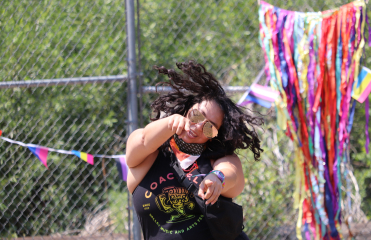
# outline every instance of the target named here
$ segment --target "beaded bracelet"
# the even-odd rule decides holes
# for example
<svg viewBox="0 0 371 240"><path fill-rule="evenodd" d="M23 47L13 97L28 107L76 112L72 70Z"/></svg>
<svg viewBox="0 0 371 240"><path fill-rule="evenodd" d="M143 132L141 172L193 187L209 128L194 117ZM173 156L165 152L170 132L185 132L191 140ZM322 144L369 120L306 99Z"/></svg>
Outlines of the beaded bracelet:
<svg viewBox="0 0 371 240"><path fill-rule="evenodd" d="M222 188L224 188L225 184L225 177L223 173L224 172L222 172L219 170L213 170L208 174L212 173L216 175L218 177L222 184Z"/></svg>

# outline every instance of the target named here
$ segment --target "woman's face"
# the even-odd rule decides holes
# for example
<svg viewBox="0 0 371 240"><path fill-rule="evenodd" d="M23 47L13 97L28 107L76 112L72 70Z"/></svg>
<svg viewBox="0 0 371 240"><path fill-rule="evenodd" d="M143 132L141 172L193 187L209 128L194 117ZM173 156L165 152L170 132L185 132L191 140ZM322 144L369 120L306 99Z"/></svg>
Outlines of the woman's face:
<svg viewBox="0 0 371 240"><path fill-rule="evenodd" d="M200 104L196 104L187 112L187 118L190 110L195 109L199 110L206 118L206 120L210 122L219 130L223 122L224 114L222 110L219 106L214 100L209 101L204 99ZM203 133L203 127L206 122L206 121L197 124L191 123L190 129L188 132L184 130L178 137L182 139L187 143L199 143L201 144L206 142L209 140Z"/></svg>

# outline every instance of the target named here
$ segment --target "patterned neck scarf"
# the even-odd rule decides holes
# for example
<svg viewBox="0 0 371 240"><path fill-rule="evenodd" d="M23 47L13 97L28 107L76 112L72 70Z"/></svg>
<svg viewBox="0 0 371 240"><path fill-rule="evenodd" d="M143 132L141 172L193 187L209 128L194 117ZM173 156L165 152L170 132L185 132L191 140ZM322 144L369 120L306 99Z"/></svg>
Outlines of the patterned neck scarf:
<svg viewBox="0 0 371 240"><path fill-rule="evenodd" d="M175 142L178 146L181 151L187 154L196 156L197 155L201 155L201 154L205 148L205 145L207 144L188 143L185 142L181 139L175 134L174 133L174 138Z"/></svg>
<svg viewBox="0 0 371 240"><path fill-rule="evenodd" d="M200 156L202 152L205 148L205 144L192 144L186 143L182 140L177 137L177 135L174 135L174 137L170 139L170 146L175 155L179 162L183 170L185 170L193 164ZM188 154L188 153L192 153L193 154Z"/></svg>

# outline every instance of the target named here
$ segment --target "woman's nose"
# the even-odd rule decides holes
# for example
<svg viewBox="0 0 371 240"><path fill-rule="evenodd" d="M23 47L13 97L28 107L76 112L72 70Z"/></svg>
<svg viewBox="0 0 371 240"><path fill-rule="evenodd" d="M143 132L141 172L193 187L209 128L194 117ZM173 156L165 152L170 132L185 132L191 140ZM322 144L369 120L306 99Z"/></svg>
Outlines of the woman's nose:
<svg viewBox="0 0 371 240"><path fill-rule="evenodd" d="M203 121L195 124L197 131L202 131L205 121Z"/></svg>

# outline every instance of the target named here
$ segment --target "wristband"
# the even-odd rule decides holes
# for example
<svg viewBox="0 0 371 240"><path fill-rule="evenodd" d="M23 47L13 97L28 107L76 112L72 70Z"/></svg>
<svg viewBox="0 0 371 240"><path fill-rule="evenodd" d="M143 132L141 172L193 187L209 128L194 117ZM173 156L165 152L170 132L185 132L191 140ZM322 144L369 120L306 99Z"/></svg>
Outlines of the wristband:
<svg viewBox="0 0 371 240"><path fill-rule="evenodd" d="M212 173L216 175L218 177L222 184L222 188L224 188L225 184L225 177L223 173L224 172L222 172L219 170L213 170L208 174Z"/></svg>

